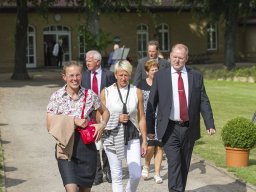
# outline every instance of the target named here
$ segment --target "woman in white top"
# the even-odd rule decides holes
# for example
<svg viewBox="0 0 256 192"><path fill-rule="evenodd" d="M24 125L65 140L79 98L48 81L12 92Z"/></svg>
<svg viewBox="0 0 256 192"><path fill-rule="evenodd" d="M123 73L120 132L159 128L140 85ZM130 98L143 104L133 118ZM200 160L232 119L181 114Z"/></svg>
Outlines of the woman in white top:
<svg viewBox="0 0 256 192"><path fill-rule="evenodd" d="M116 62L114 71L117 82L101 91L101 100L106 106L110 112L110 118L107 124L103 138L104 138L104 148L108 158L110 166L112 179L112 192L123 192L122 175L122 160L126 158L129 171L129 178L125 192L136 192L141 176L141 155L144 156L147 150L146 125L143 102L143 96L141 90L130 84L129 83L133 66L126 60ZM140 144L140 134L142 139L142 144Z"/></svg>

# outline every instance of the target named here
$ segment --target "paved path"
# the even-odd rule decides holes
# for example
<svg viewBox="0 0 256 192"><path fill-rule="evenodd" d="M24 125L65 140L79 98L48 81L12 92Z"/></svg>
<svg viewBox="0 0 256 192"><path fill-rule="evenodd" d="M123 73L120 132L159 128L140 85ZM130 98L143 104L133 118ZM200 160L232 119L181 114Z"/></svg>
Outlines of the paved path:
<svg viewBox="0 0 256 192"><path fill-rule="evenodd" d="M13 81L9 80L10 74L0 74L0 127L2 143L4 154L5 185L7 192L62 192L64 191L54 155L54 141L46 130L46 107L50 94L57 89L63 84L60 77L60 71L54 70L49 70L46 72L34 71L29 74L34 74L34 80L21 82ZM251 192L256 191L256 187L246 185L228 174L223 170L215 167L207 163L203 160L193 155L191 167L188 178L187 191L194 192ZM148 192L167 191L167 165L165 160L162 167L162 175L164 179L164 184L155 184L153 178L153 173L151 173L151 178L147 181L140 181L138 192ZM96 192L107 191L111 191L111 185L106 182L93 188L92 191ZM127 169L124 167L124 183L127 183Z"/></svg>

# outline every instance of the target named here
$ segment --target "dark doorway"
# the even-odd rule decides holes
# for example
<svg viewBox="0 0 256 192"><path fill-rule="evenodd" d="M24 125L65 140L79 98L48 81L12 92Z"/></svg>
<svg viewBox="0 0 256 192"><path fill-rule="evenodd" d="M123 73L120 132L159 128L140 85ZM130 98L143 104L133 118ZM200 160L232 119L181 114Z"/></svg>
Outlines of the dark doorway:
<svg viewBox="0 0 256 192"><path fill-rule="evenodd" d="M45 66L56 66L56 58L53 56L52 51L53 53L53 48L56 42L56 35L51 34L47 35L49 34L45 35L44 36L44 62Z"/></svg>

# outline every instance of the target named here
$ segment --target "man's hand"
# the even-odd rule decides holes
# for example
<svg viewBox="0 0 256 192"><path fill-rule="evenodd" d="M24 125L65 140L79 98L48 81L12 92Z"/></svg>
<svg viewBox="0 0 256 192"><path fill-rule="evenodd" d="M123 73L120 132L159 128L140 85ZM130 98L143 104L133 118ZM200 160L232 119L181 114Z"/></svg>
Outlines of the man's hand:
<svg viewBox="0 0 256 192"><path fill-rule="evenodd" d="M215 134L216 130L213 128L209 128L211 129L207 129L207 131L208 135L212 135Z"/></svg>

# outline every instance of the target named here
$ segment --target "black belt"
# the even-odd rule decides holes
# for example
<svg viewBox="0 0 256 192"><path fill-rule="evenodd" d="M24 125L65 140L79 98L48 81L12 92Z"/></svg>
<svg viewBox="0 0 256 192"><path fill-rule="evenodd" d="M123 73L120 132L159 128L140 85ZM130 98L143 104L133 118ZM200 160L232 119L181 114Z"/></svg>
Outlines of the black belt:
<svg viewBox="0 0 256 192"><path fill-rule="evenodd" d="M189 127L189 121L177 121L169 120L170 123L181 126L182 127Z"/></svg>

